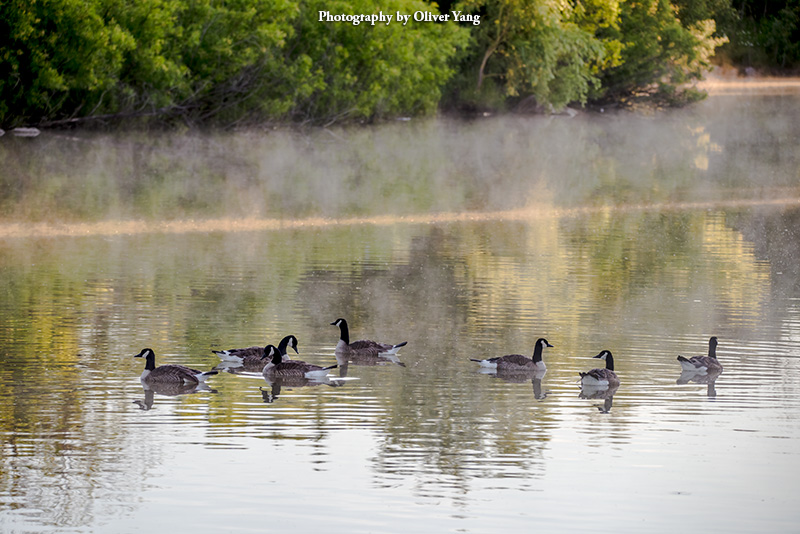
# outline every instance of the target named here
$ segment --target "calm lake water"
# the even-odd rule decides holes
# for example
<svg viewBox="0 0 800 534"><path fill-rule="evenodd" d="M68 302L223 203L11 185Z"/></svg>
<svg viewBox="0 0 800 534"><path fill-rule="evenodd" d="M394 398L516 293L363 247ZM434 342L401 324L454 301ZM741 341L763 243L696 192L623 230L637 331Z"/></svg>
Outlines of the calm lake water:
<svg viewBox="0 0 800 534"><path fill-rule="evenodd" d="M0 138L0 444L0 531L9 533L268 532L388 533L411 532L797 532L800 521L800 166L800 91L723 91L691 109L651 114L586 114L569 117L490 118L473 122L438 120L336 130L118 136L45 134L35 139ZM208 370L220 363L211 350L274 343L290 332L299 338L299 358L320 365L334 364L338 316L349 320L352 338L407 343L397 363L333 370L329 383L273 389L258 375L219 373L199 392L145 391L138 379L144 363L132 357L145 347L154 348L158 363L181 363ZM514 380L481 372L471 359L513 353L531 354L536 338L547 337L546 375ZM612 399L582 398L577 373L597 366L600 349L612 350L621 384ZM724 371L713 383L683 382L676 356L704 355L713 334Z"/></svg>

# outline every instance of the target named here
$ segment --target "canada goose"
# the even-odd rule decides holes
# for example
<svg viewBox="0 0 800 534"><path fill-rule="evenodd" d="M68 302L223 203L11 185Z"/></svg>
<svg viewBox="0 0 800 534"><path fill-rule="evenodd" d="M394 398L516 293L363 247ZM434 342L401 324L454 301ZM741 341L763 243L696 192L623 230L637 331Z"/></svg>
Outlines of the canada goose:
<svg viewBox="0 0 800 534"><path fill-rule="evenodd" d="M265 357L264 347L258 346L253 347L223 350L219 351L211 351L218 355L222 360L247 365L257 365ZM298 344L297 339L294 335L287 335L281 341L278 346L278 350L284 360L289 360L287 353L288 348L294 349L296 353L299 353L297 348Z"/></svg>
<svg viewBox="0 0 800 534"><path fill-rule="evenodd" d="M276 348L269 344L264 350L266 355L270 360L263 369L262 374L267 381L276 377L302 377L319 380L323 380L327 375L329 370L337 367L336 364L326 367L322 367L297 360L286 361L282 361L282 357Z"/></svg>
<svg viewBox="0 0 800 534"><path fill-rule="evenodd" d="M716 336L712 336L709 340L708 356L698 356L687 358L679 355L677 359L680 363L683 371L692 371L701 373L708 372L721 372L723 368L716 356L716 349L718 342Z"/></svg>
<svg viewBox="0 0 800 534"><path fill-rule="evenodd" d="M482 367L499 371L512 372L517 371L540 370L545 370L546 366L542 358L543 347L553 347L545 338L539 338L536 342L532 358L517 354L508 355L485 359L470 359L479 363Z"/></svg>
<svg viewBox="0 0 800 534"><path fill-rule="evenodd" d="M592 358L598 358L606 361L606 368L596 368L584 373L580 371L581 382L582 386L606 386L611 388L618 387L620 383L619 379L614 371L614 363L612 354L609 350L604 350Z"/></svg>
<svg viewBox="0 0 800 534"><path fill-rule="evenodd" d="M400 348L408 344L405 341L394 345L376 342L371 340L360 340L350 343L349 338L349 331L346 319L340 318L329 324L340 327L340 338L336 347L336 353L340 355L345 355L349 357L367 356L386 357L396 354Z"/></svg>
<svg viewBox="0 0 800 534"><path fill-rule="evenodd" d="M155 367L155 355L152 349L146 348L134 357L146 357L146 362L145 369L140 378L141 381L147 383L173 383L196 384L205 381L208 377L218 374L218 371L214 370L204 372L181 365L169 364Z"/></svg>

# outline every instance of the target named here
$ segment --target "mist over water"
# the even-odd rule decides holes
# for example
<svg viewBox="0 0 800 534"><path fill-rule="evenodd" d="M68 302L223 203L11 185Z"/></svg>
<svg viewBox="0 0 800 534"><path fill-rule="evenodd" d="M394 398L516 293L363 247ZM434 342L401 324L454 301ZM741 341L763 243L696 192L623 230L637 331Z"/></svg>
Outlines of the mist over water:
<svg viewBox="0 0 800 534"><path fill-rule="evenodd" d="M693 532L794 532L800 519L797 507L800 424L800 181L797 150L799 94L729 91L688 109L650 114L613 113L558 117L491 118L468 122L442 119L359 128L207 134L45 134L35 139L0 138L0 444L0 530L11 532L273 531L289 528L330 532L489 531ZM221 372L197 393L142 388L140 349L153 347L158 363L179 363L206 370L220 363L211 350L277 343L286 333L298 336L300 359L320 365L336 364L337 317L348 318L352 338L407 343L397 361L335 369L326 383L277 387L255 374ZM536 338L547 337L546 374L519 377L483 373L471 359L515 353L531 355ZM622 385L612 394L589 395L579 389L578 373L600 365L592 357L602 349L612 350ZM675 357L704 355L711 335L718 336L721 376L684 378Z"/></svg>
<svg viewBox="0 0 800 534"><path fill-rule="evenodd" d="M0 209L1 231L10 232L10 224L31 223L124 222L121 232L142 231L131 225L169 221L273 219L291 220L476 213L521 210L537 213L558 209L759 200L796 202L798 156L794 150L800 127L791 111L797 95L717 95L690 109L648 114L614 113L545 117L496 117L469 122L441 119L384 124L379 126L299 131L254 131L207 134L128 133L115 135L46 133L34 139L0 138L0 159L3 163Z"/></svg>

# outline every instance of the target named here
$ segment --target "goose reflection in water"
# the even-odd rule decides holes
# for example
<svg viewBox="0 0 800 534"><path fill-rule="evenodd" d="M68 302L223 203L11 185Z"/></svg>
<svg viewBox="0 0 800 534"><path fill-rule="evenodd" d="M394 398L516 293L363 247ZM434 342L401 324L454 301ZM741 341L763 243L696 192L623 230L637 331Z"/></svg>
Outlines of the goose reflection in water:
<svg viewBox="0 0 800 534"><path fill-rule="evenodd" d="M399 357L395 354L366 355L352 354L344 354L338 351L334 354L338 365L338 373L340 378L344 378L348 376L349 368L351 364L355 366L372 366L395 365L406 368L406 364L400 361Z"/></svg>
<svg viewBox="0 0 800 534"><path fill-rule="evenodd" d="M715 383L718 377L722 374L722 369L707 372L699 371L683 370L676 382L679 385L683 385L691 383L702 384L707 384L707 395L710 399L716 397Z"/></svg>
<svg viewBox="0 0 800 534"><path fill-rule="evenodd" d="M224 361L216 365L213 369L220 371L238 375L251 375L260 378L262 375L262 371L267 362L247 362L243 363Z"/></svg>
<svg viewBox="0 0 800 534"><path fill-rule="evenodd" d="M314 387L322 385L326 385L330 387L341 387L345 382L336 379L327 377L320 379L301 377L264 377L265 382L268 384L269 388L259 387L264 403L272 403L279 398L284 387L289 389L305 387Z"/></svg>
<svg viewBox="0 0 800 534"><path fill-rule="evenodd" d="M620 386L607 387L609 386L603 386L583 385L579 394L579 398L596 400L600 399L604 400L603 406L596 406L601 413L610 413L613 401L613 397Z"/></svg>
<svg viewBox="0 0 800 534"><path fill-rule="evenodd" d="M142 386L144 394L144 399L132 401L142 410L149 410L153 407L154 401L154 393L165 396L173 396L194 394L202 392L217 393L217 390L213 389L203 382L196 384L155 383L148 383L142 382Z"/></svg>
<svg viewBox="0 0 800 534"><path fill-rule="evenodd" d="M533 388L534 398L540 401L545 399L551 392L542 390L542 380L546 373L546 369L517 371L496 370L484 367L482 367L477 371L481 374L485 374L509 383L523 383L530 380Z"/></svg>

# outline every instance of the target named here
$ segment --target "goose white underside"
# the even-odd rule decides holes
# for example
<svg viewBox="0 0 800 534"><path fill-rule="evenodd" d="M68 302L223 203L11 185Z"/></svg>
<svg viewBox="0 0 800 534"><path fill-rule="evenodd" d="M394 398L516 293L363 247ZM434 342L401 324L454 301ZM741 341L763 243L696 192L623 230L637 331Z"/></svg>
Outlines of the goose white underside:
<svg viewBox="0 0 800 534"><path fill-rule="evenodd" d="M276 372L265 372L260 376L268 381L279 379L304 378L317 381L323 381L327 380L330 371L324 368L323 370L318 370L305 372L303 375L295 374L282 374L280 371Z"/></svg>
<svg viewBox="0 0 800 534"><path fill-rule="evenodd" d="M305 373L303 377L315 380L322 380L326 378L330 371L326 369L311 371Z"/></svg>
<svg viewBox="0 0 800 534"><path fill-rule="evenodd" d="M606 379L601 379L599 380L592 376L587 374L581 378L581 382L582 386L589 387L608 387L610 382Z"/></svg>
<svg viewBox="0 0 800 534"><path fill-rule="evenodd" d="M344 340L340 339L337 343L335 351L340 354L353 353L361 353L367 355L376 356L384 358L391 358L397 355L400 349L404 347L407 343L405 342L395 345L382 344L365 340L354 341L353 343L356 347L347 344ZM371 346L357 346L361 343L371 343Z"/></svg>
<svg viewBox="0 0 800 534"><path fill-rule="evenodd" d="M697 366L690 361L680 361L680 363L682 370L689 371L696 373L707 373L709 369L705 366Z"/></svg>
<svg viewBox="0 0 800 534"><path fill-rule="evenodd" d="M336 367L336 365L325 368L319 368L316 366L308 366L312 368L304 372L296 367L293 368L277 367L270 361L264 368L261 375L266 379L289 378L304 378L318 381L325 380L328 375L330 370Z"/></svg>
<svg viewBox="0 0 800 534"><path fill-rule="evenodd" d="M222 361L226 362L243 363L243 357L233 354L227 350L222 351L216 351L216 353Z"/></svg>
<svg viewBox="0 0 800 534"><path fill-rule="evenodd" d="M208 372L204 372L193 376L199 380L197 381L203 382L208 378L216 374L214 371L214 373Z"/></svg>
<svg viewBox="0 0 800 534"><path fill-rule="evenodd" d="M231 374L235 374L237 377L247 379L254 379L263 380L263 375L261 372L253 371L239 371L240 367L232 367L224 368L218 365L216 368L227 372Z"/></svg>
<svg viewBox="0 0 800 534"><path fill-rule="evenodd" d="M218 364L214 368L218 370L227 371L231 369L237 369L242 368L244 362L238 361L227 360L223 360Z"/></svg>
<svg viewBox="0 0 800 534"><path fill-rule="evenodd" d="M229 349L231 350L216 351L212 351L218 356L222 362L227 362L237 364L243 364L256 358L260 358L264 351L259 351L258 355L253 353L255 352L250 350L247 354L243 355L241 351L246 349ZM281 357L285 361L291 361L290 355L286 354Z"/></svg>
<svg viewBox="0 0 800 534"><path fill-rule="evenodd" d="M542 360L531 365L520 366L505 361L502 366L498 369L498 360L486 359L482 360L472 360L478 362L481 369L481 371L495 371L497 370L512 371L516 370L521 371L546 371L546 366Z"/></svg>

